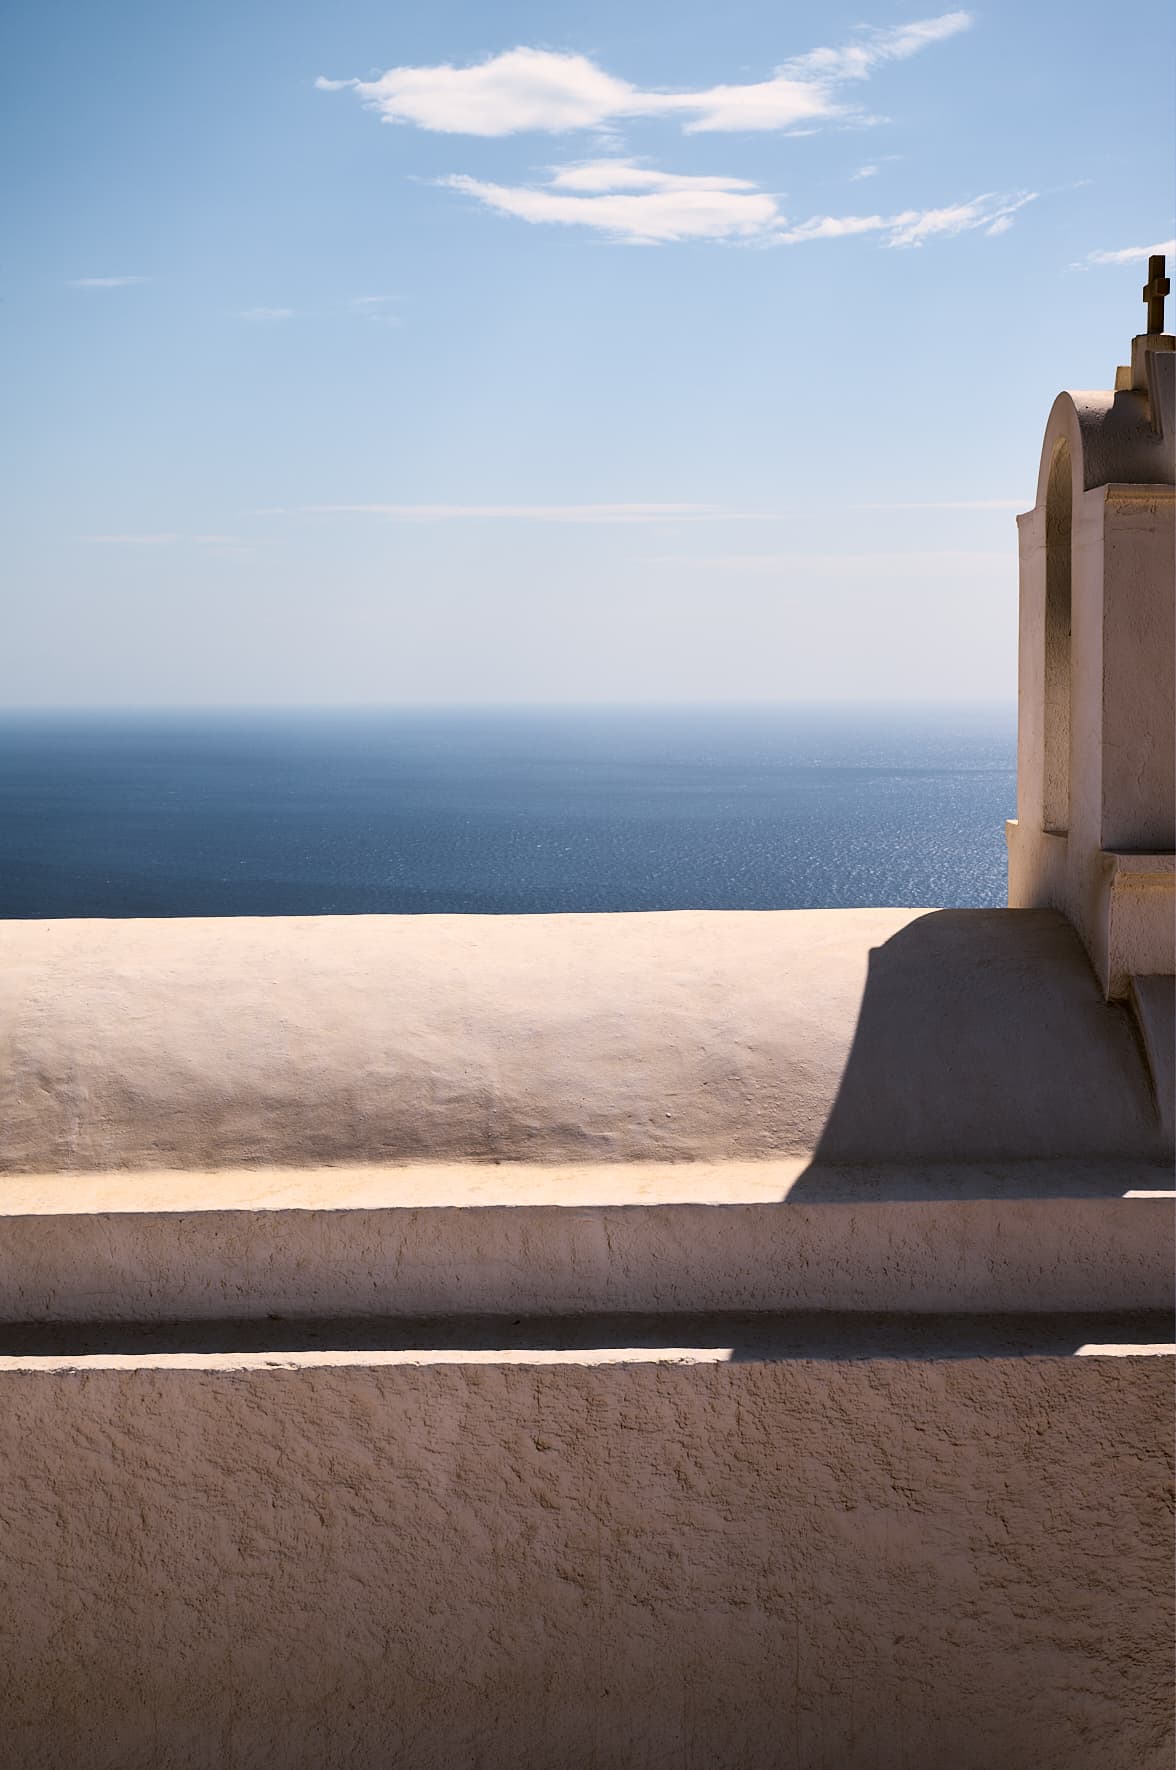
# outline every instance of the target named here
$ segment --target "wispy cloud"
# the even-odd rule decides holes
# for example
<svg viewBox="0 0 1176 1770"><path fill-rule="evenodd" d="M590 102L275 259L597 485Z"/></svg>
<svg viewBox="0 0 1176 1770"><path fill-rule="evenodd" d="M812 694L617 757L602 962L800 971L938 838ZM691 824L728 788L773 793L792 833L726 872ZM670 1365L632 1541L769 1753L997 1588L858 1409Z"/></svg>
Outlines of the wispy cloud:
<svg viewBox="0 0 1176 1770"><path fill-rule="evenodd" d="M261 322L278 322L287 320L293 317L294 309L283 307L258 306L240 312L239 317L248 321Z"/></svg>
<svg viewBox="0 0 1176 1770"><path fill-rule="evenodd" d="M692 239L747 239L765 236L781 224L776 197L741 179L664 173L620 160L590 162L556 170L545 185L505 186L458 174L439 181L499 213L529 222L587 226L629 243L655 244Z"/></svg>
<svg viewBox="0 0 1176 1770"><path fill-rule="evenodd" d="M1147 246L1135 246L1112 250L1091 251L1084 262L1095 265L1123 265L1144 262L1153 254L1176 255L1176 238Z"/></svg>
<svg viewBox="0 0 1176 1770"><path fill-rule="evenodd" d="M849 45L815 49L782 63L767 80L725 84L698 90L647 90L609 73L588 56L519 46L472 66L439 65L391 68L374 80L320 78L316 83L323 90L352 89L387 122L439 132L495 137L526 131L562 132L606 128L628 118L668 117L679 120L688 132L792 129L856 114L845 93L884 63L904 59L970 28L970 13L960 10L892 28L863 28Z"/></svg>
<svg viewBox="0 0 1176 1770"><path fill-rule="evenodd" d="M903 156L891 153L879 156L875 159L859 167L850 174L850 182L858 182L878 176L884 168L901 160Z"/></svg>
<svg viewBox="0 0 1176 1770"><path fill-rule="evenodd" d="M584 226L630 244L661 244L690 240L751 241L789 245L868 234L877 234L882 245L894 247L920 246L929 239L973 230L1004 231L1016 211L1033 199L1034 193L986 194L949 207L862 216L817 216L792 225L781 212L778 197L741 178L671 174L626 159L599 159L552 169L545 182L511 187L459 174L438 181L499 213L532 223Z"/></svg>
<svg viewBox="0 0 1176 1770"><path fill-rule="evenodd" d="M927 19L887 28L863 28L854 44L838 49L816 49L786 64L786 71L847 80L866 78L879 62L906 59L924 48L952 37L969 28L974 20L966 10L956 10Z"/></svg>
<svg viewBox="0 0 1176 1770"><path fill-rule="evenodd" d="M346 304L353 314L374 324L398 329L402 324L401 317L391 309L398 298L390 295L367 295L350 298Z"/></svg>
<svg viewBox="0 0 1176 1770"><path fill-rule="evenodd" d="M862 510L939 510L962 511L987 511L1020 510L1023 506L1023 499L970 499L962 500L872 502L855 505L851 508Z"/></svg>
<svg viewBox="0 0 1176 1770"><path fill-rule="evenodd" d="M1012 225L1012 215L1036 198L1034 191L1008 194L987 193L960 204L925 210L906 210L893 215L815 217L794 227L784 227L777 236L781 243L792 244L864 234L878 234L886 247L919 247L931 238L956 235L962 232L984 229L990 235Z"/></svg>
<svg viewBox="0 0 1176 1770"><path fill-rule="evenodd" d="M82 289L110 289L127 287L145 283L150 279L140 275L122 275L118 276L88 277L71 279L67 286Z"/></svg>
<svg viewBox="0 0 1176 1770"><path fill-rule="evenodd" d="M724 518L739 514L713 504L638 502L632 503L534 504L400 504L383 503L325 504L259 509L251 513L258 518L309 515L366 515L394 522L422 523L479 520L501 520L546 523L596 524L601 523L641 523Z"/></svg>
<svg viewBox="0 0 1176 1770"><path fill-rule="evenodd" d="M696 553L652 556L641 562L648 566L725 574L839 576L850 574L858 576L943 579L954 574L985 573L1015 564L1017 554L1013 548L1001 551L956 549L873 552L734 554L704 556Z"/></svg>
<svg viewBox="0 0 1176 1770"><path fill-rule="evenodd" d="M116 546L145 547L169 546L181 543L188 543L201 546L238 548L244 544L241 537L225 534L197 534L187 535L177 532L143 532L129 533L92 534L80 537L85 543Z"/></svg>
<svg viewBox="0 0 1176 1770"><path fill-rule="evenodd" d="M163 532L161 533L127 533L93 534L81 537L85 542L102 545L145 547L164 546L173 544L181 538L175 532Z"/></svg>
<svg viewBox="0 0 1176 1770"><path fill-rule="evenodd" d="M753 181L725 176L674 174L640 164L630 159L609 157L551 168L550 185L552 189L587 194L597 194L629 190L660 193L715 191L721 192L758 190Z"/></svg>

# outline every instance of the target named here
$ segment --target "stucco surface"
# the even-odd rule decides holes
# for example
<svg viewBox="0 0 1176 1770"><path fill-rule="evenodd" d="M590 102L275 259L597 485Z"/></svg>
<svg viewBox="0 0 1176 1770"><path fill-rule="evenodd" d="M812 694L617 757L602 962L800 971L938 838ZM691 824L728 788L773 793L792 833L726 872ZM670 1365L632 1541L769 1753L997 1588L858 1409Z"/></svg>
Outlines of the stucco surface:
<svg viewBox="0 0 1176 1770"><path fill-rule="evenodd" d="M376 917L0 924L0 1165L11 1171L443 1160L698 1160L817 1152L823 1162L1021 1159L1060 1156L1156 1157L1162 1146L1146 1068L1126 1010L1105 1005L1075 933L1053 912L861 910L530 917Z"/></svg>
<svg viewBox="0 0 1176 1770"><path fill-rule="evenodd" d="M1051 1163L927 1170L822 1169L797 1162L528 1167L511 1165L357 1170L18 1178L0 1190L0 1321L157 1321L192 1319L586 1311L1164 1309L1176 1303L1172 1175L1168 1169L1126 1164Z"/></svg>
<svg viewBox="0 0 1176 1770"><path fill-rule="evenodd" d="M1135 976L1132 981L1133 1006L1148 1056L1160 1113L1167 1136L1172 1138L1176 1116L1176 979L1171 975Z"/></svg>
<svg viewBox="0 0 1176 1770"><path fill-rule="evenodd" d="M1155 340L1141 338L1135 342L1152 347L1138 352L1142 385L1134 389L1102 390L1069 390L1058 393L1046 422L1046 437L1065 436L1077 469L1076 494L1110 484L1172 485L1176 479L1172 430L1170 341L1157 348ZM1037 503L1045 503L1049 464L1043 455L1038 478Z"/></svg>
<svg viewBox="0 0 1176 1770"><path fill-rule="evenodd" d="M1103 524L1103 690L1101 846L1105 849L1171 854L1176 845L1176 491L1135 488L1109 488ZM1176 898L1169 891L1169 910L1176 909Z"/></svg>
<svg viewBox="0 0 1176 1770"><path fill-rule="evenodd" d="M454 1770L994 1770L1168 1770L1171 1761L1168 1470L1170 1372L1164 1359L1124 1356L872 1360L669 1358L648 1355L556 1361L189 1360L76 1361L71 1369L8 1361L0 1371L0 1564L4 1577L0 1695L5 1761L26 1770Z"/></svg>

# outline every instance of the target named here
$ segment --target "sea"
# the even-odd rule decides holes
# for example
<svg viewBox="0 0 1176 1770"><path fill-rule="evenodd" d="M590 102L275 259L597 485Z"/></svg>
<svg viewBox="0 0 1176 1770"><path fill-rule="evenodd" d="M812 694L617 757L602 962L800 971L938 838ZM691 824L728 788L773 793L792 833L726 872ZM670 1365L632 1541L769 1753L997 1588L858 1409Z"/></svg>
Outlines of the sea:
<svg viewBox="0 0 1176 1770"><path fill-rule="evenodd" d="M1015 808L1015 710L1012 706L898 707L803 706L440 709L0 715L0 918L450 913L505 914L864 906L994 906L1005 902L1004 822Z"/></svg>

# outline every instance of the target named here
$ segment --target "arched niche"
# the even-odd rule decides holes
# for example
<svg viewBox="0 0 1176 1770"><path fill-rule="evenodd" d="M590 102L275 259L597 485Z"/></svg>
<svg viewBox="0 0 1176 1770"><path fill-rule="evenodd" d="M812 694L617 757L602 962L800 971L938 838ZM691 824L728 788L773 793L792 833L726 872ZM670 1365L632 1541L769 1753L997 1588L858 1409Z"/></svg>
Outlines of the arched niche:
<svg viewBox="0 0 1176 1770"><path fill-rule="evenodd" d="M1044 629L1043 827L1049 833L1067 834L1070 826L1071 752L1073 466L1069 444L1064 438L1055 443L1050 460L1046 494L1046 571Z"/></svg>

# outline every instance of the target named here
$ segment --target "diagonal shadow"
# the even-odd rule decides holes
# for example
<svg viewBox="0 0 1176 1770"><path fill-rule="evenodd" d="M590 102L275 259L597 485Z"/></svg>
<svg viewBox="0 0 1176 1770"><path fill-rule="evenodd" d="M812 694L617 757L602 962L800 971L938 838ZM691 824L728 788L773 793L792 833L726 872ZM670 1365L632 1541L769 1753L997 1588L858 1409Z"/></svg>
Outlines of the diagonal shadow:
<svg viewBox="0 0 1176 1770"><path fill-rule="evenodd" d="M1164 1142L1145 1059L1129 1008L1105 1001L1079 938L1064 918L1051 910L938 910L919 917L870 953L866 983L845 1070L810 1165L789 1192L794 1202L834 1198L837 1187L857 1184L829 1170L869 1165L875 1197L904 1196L886 1188L910 1186L903 1167L1004 1162L1158 1163L1171 1158Z"/></svg>

